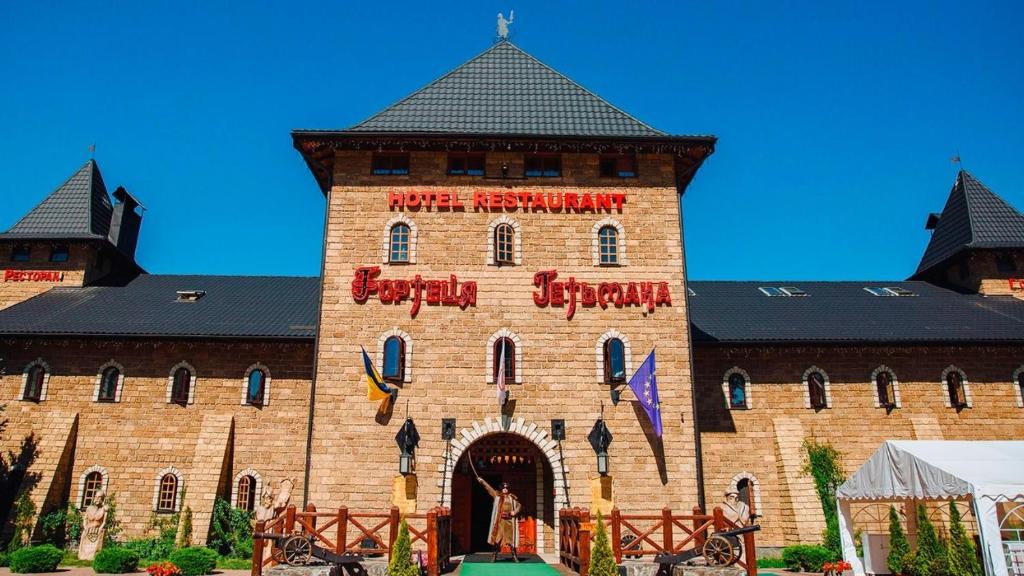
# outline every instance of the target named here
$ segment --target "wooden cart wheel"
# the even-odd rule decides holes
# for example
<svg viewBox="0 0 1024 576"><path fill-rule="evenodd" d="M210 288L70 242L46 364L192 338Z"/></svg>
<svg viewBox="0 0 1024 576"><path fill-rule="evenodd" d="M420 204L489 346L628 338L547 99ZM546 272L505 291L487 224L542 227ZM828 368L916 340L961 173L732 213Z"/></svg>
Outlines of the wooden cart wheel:
<svg viewBox="0 0 1024 576"><path fill-rule="evenodd" d="M712 535L704 544L702 551L708 565L719 566L730 566L738 560L738 552L736 548L730 540L720 535Z"/></svg>
<svg viewBox="0 0 1024 576"><path fill-rule="evenodd" d="M270 543L271 549L270 556L273 561L278 564L282 564L286 563L286 561L282 548L272 541Z"/></svg>
<svg viewBox="0 0 1024 576"><path fill-rule="evenodd" d="M285 562L290 565L304 565L310 561L312 553L312 544L307 538L300 536L293 536L286 539L282 544L282 550Z"/></svg>

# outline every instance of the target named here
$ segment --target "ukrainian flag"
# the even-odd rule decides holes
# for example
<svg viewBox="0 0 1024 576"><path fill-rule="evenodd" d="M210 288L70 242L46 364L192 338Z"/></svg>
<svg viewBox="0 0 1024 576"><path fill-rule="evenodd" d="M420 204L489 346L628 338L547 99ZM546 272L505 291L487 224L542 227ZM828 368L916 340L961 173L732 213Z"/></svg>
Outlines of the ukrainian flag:
<svg viewBox="0 0 1024 576"><path fill-rule="evenodd" d="M364 348L361 347L364 365L367 377L367 398L371 401L386 401L392 398L394 390L385 384L382 378L371 361Z"/></svg>

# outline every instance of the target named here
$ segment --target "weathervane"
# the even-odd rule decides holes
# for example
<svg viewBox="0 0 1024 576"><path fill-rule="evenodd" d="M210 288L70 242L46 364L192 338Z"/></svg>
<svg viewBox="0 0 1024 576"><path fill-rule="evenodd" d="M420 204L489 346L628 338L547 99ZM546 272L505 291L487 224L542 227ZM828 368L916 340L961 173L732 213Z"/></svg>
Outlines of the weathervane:
<svg viewBox="0 0 1024 576"><path fill-rule="evenodd" d="M498 13L497 18L497 34L500 40L507 40L509 33L509 26L513 23L514 15L514 10L510 10L510 15L508 19L505 19L502 13Z"/></svg>

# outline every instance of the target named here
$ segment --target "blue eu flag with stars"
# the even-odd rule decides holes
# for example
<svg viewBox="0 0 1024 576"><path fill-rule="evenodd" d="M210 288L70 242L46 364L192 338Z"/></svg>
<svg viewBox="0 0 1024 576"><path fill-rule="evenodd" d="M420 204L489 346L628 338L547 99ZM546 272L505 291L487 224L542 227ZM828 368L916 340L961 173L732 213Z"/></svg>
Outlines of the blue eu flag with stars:
<svg viewBox="0 0 1024 576"><path fill-rule="evenodd" d="M650 421L656 436L660 438L663 430L660 409L660 403L657 385L656 376L655 351L653 350L634 374L628 384L640 402Z"/></svg>

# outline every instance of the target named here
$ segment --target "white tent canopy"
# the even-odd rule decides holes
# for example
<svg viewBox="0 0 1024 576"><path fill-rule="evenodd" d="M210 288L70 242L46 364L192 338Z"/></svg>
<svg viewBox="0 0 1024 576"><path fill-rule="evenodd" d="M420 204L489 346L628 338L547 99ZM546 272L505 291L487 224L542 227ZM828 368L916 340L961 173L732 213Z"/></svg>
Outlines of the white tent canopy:
<svg viewBox="0 0 1024 576"><path fill-rule="evenodd" d="M997 502L1024 498L1024 441L887 441L836 491L844 558L853 566L855 574L864 574L864 569L856 554L850 508L850 501L884 501L918 499L946 500L969 497L977 520L986 573L992 576L1005 576L1007 572L996 509Z"/></svg>

